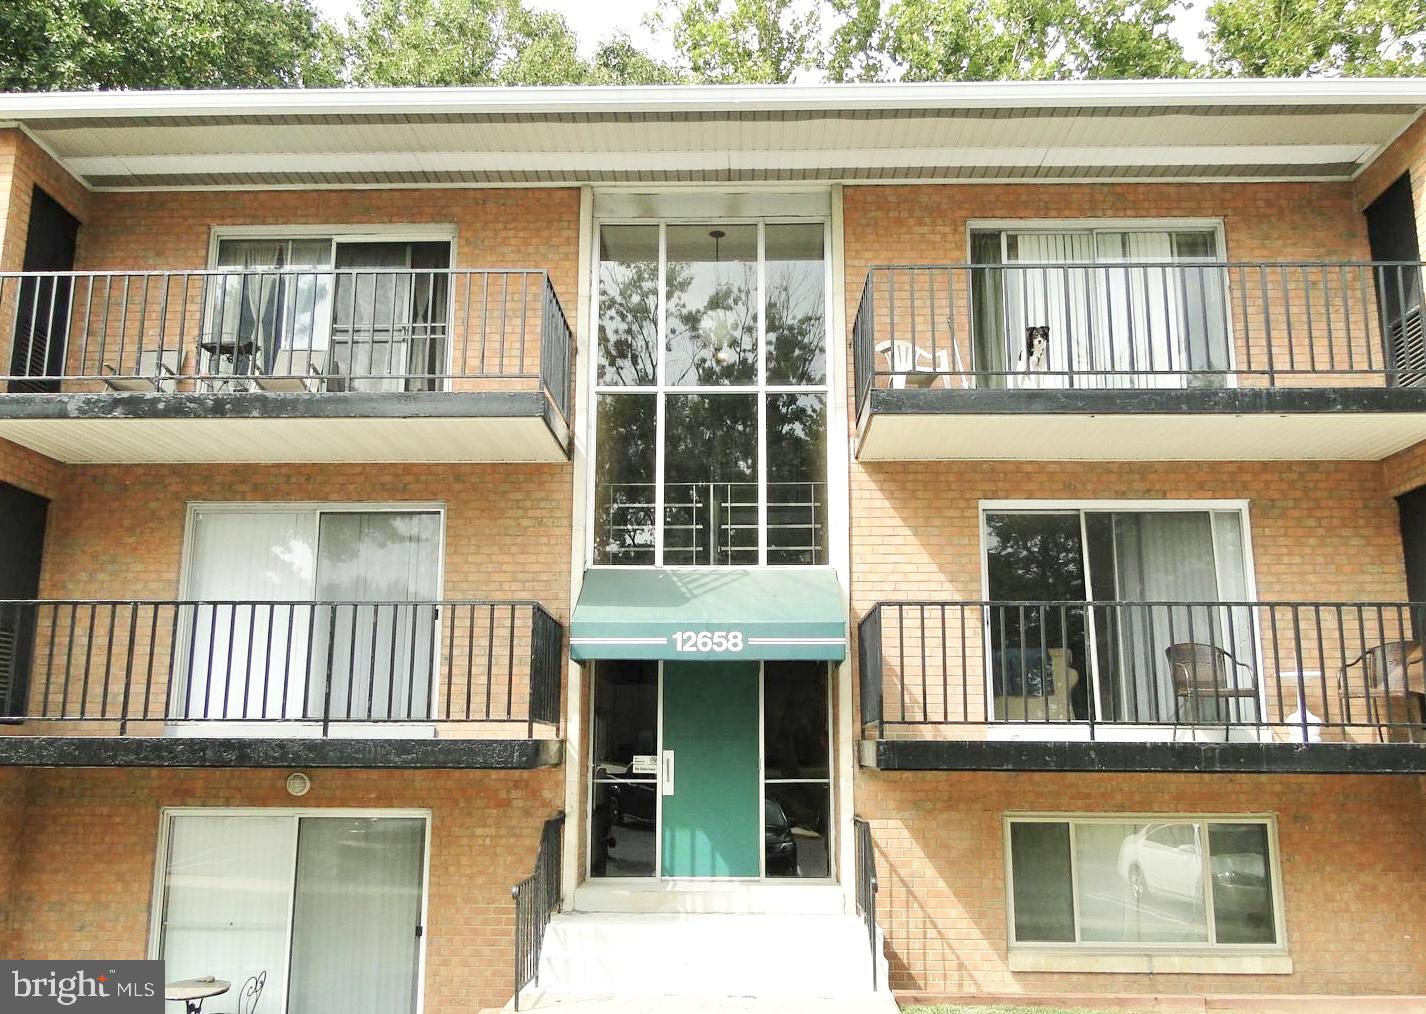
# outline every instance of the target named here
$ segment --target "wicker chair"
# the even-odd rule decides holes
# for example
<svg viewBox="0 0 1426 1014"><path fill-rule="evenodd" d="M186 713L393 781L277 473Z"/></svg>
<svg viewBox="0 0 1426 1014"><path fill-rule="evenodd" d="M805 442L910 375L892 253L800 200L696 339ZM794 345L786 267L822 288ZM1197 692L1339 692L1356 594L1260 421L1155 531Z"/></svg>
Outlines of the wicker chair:
<svg viewBox="0 0 1426 1014"><path fill-rule="evenodd" d="M1354 721L1360 713L1369 725L1375 726L1378 739L1384 738L1384 726L1406 726L1408 732L1422 724L1426 701L1426 662L1420 642L1413 640L1391 640L1367 649L1342 668L1339 681L1345 720ZM1352 670L1361 667L1362 677L1354 686ZM1361 709L1354 714L1352 704L1355 699L1362 702ZM1398 705L1391 704L1394 698L1402 699Z"/></svg>
<svg viewBox="0 0 1426 1014"><path fill-rule="evenodd" d="M1232 654L1217 646L1195 642L1180 642L1168 646L1165 650L1177 703L1175 711L1175 724L1181 724L1185 704L1213 701L1216 709L1225 702L1230 710L1226 719L1205 724L1228 724L1233 721L1232 701L1250 701L1256 714L1258 706L1257 674L1253 667L1234 658ZM1201 721L1195 712L1192 725ZM1239 678L1239 670L1247 675Z"/></svg>

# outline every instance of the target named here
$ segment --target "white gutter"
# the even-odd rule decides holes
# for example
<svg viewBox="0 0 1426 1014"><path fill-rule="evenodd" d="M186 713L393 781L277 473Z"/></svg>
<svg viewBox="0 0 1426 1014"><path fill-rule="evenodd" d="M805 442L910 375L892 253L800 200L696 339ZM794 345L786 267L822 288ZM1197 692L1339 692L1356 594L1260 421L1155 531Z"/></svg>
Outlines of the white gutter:
<svg viewBox="0 0 1426 1014"><path fill-rule="evenodd" d="M971 82L925 84L663 86L616 87L527 87L166 91L0 94L0 120L31 122L60 118L250 116L274 115L545 114L633 112L656 113L743 111L816 111L1188 106L1293 106L1379 104L1426 107L1426 78L1334 78L1330 79L1202 79L1129 81Z"/></svg>

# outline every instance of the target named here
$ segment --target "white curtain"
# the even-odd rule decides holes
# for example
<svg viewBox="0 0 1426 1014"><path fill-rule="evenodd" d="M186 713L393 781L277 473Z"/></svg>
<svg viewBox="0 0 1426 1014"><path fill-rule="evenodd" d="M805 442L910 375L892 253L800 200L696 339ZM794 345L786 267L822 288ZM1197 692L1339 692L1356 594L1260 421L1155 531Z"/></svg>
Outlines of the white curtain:
<svg viewBox="0 0 1426 1014"><path fill-rule="evenodd" d="M1108 266L1099 273L1099 321L1110 356L1109 368L1118 372L1103 379L1103 387L1182 387L1182 372L1188 368L1181 325L1183 317L1177 270L1167 265L1174 259L1172 236L1166 231L1105 233L1096 235L1097 260Z"/></svg>
<svg viewBox="0 0 1426 1014"><path fill-rule="evenodd" d="M298 828L292 817L183 815L170 817L167 860L164 875L163 921L160 951L168 980L211 976L231 982L234 997L248 977L267 972L263 1009L279 1011L286 993L287 935L292 894L292 875ZM217 1000L209 1002L214 1009L230 1009Z"/></svg>
<svg viewBox="0 0 1426 1014"><path fill-rule="evenodd" d="M185 633L186 654L179 655L187 693L173 695L176 719L276 719L300 717L307 697L306 680L310 618L307 606L290 604L313 598L316 559L315 520L312 512L198 510L194 516L187 588L188 597L201 604L183 607L180 629Z"/></svg>
<svg viewBox="0 0 1426 1014"><path fill-rule="evenodd" d="M391 270L410 267L410 243L343 243L338 245L335 264L339 271L336 304L336 328L339 368L344 375L355 377L349 385L356 391L399 391L405 389L404 377L409 371L412 306L411 272Z"/></svg>
<svg viewBox="0 0 1426 1014"><path fill-rule="evenodd" d="M1118 632L1116 676L1119 720L1134 722L1169 722L1175 719L1177 703L1165 651L1172 644L1192 641L1227 648L1222 623L1222 611L1215 607L1192 608L1162 603L1183 602L1209 603L1220 600L1212 525L1208 512L1146 512L1115 514L1114 520L1116 600L1126 603L1161 603L1157 605L1121 607Z"/></svg>
<svg viewBox="0 0 1426 1014"><path fill-rule="evenodd" d="M322 818L302 818L298 844L297 874L293 918L290 1011L294 1014L409 1014L415 1010L425 821L413 818Z"/></svg>
<svg viewBox="0 0 1426 1014"><path fill-rule="evenodd" d="M218 246L217 267L233 273L213 278L209 303L209 336L230 345L251 342L264 364L279 350L325 350L331 330L332 240L326 237L303 240L222 240Z"/></svg>
<svg viewBox="0 0 1426 1014"><path fill-rule="evenodd" d="M1094 281L1092 269L1065 265L1085 265L1094 261L1094 242L1090 232L1066 233L1014 233L1006 236L1007 265L1005 275L1004 286L1007 316L1004 364L997 367L1010 373L1009 386L1040 388L1059 388L1071 385L1067 373L1103 369L1107 353L1095 332L1092 294ZM1046 355L1040 360L1027 345L1027 331L1033 327L1049 327L1049 343ZM1074 386L1082 386L1086 378L1075 377Z"/></svg>
<svg viewBox="0 0 1426 1014"><path fill-rule="evenodd" d="M439 515L433 512L330 512L321 516L316 586L318 599L356 604L319 611L313 638L313 671L330 673L330 716L343 719L428 719L437 623L434 602L438 593ZM321 714L324 687L320 680L312 680L313 713Z"/></svg>

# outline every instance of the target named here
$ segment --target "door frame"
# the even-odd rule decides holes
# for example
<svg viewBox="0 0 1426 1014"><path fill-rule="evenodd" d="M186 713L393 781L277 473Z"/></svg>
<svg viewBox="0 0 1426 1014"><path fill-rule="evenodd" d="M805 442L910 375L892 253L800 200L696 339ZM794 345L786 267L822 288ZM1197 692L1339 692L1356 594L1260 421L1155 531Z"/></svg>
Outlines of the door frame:
<svg viewBox="0 0 1426 1014"><path fill-rule="evenodd" d="M582 778L588 789L583 810L585 853L581 880L588 883L634 885L695 883L740 885L759 884L789 885L828 885L837 883L836 844L839 840L836 804L836 749L833 713L834 663L822 662L828 750L828 804L826 842L828 876L819 878L783 877L767 878L764 841L766 814L766 787L767 779L765 750L766 688L765 669L767 660L755 660L758 666L758 723L759 819L756 827L759 873L757 878L719 877L664 877L662 870L664 715L665 659L657 660L656 696L657 704L655 804L654 837L654 874L643 877L592 876L595 791L592 776L592 756L584 756ZM593 677L589 682L589 711L591 722L597 720L594 710L595 683L599 679L596 662Z"/></svg>
<svg viewBox="0 0 1426 1014"><path fill-rule="evenodd" d="M162 960L161 946L165 907L165 870L168 860L171 817L182 816L290 817L296 822L305 817L342 817L419 819L424 822L423 851L421 865L420 934L413 982L415 1001L413 1014L423 1014L429 918L430 867L433 815L430 809L406 808L322 807L227 807L179 806L160 808L151 896L146 957L150 960ZM286 958L290 974L292 933L297 868L295 853L290 881L294 890L289 898L286 925ZM288 997L283 995L280 1008L286 1014Z"/></svg>

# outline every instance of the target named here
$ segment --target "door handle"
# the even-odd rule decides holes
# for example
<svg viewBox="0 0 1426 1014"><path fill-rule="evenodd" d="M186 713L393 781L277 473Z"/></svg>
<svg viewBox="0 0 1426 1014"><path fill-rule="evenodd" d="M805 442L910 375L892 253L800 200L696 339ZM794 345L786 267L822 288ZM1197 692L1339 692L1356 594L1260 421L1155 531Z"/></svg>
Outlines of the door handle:
<svg viewBox="0 0 1426 1014"><path fill-rule="evenodd" d="M673 750L663 750L661 759L662 765L661 791L664 796L672 796L675 792L675 755Z"/></svg>

